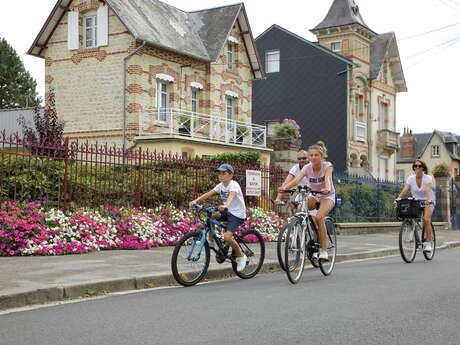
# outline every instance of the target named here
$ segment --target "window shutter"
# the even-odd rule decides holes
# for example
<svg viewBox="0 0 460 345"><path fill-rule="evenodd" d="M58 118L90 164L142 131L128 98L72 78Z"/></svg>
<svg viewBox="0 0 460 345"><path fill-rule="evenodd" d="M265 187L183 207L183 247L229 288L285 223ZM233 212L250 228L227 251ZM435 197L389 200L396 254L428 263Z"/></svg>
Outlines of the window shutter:
<svg viewBox="0 0 460 345"><path fill-rule="evenodd" d="M104 7L99 7L97 11L97 45L100 46L107 46L108 44L108 7L106 6L102 6Z"/></svg>
<svg viewBox="0 0 460 345"><path fill-rule="evenodd" d="M79 16L78 12L68 12L68 49L71 50L75 50L79 48Z"/></svg>

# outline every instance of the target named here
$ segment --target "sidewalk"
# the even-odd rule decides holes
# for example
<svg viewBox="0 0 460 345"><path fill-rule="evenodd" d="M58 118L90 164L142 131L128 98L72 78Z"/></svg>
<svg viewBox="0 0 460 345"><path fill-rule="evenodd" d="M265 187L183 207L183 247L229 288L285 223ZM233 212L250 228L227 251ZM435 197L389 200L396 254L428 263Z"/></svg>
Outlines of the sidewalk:
<svg viewBox="0 0 460 345"><path fill-rule="evenodd" d="M90 295L110 292L149 288L173 284L176 284L171 274L170 263L173 247L164 247L147 250L123 250L96 252L79 255L32 257L14 257L0 258L0 310L34 304L83 297L86 293ZM338 236L338 262L342 261L394 255L399 255L398 242L398 233L389 233L343 236ZM460 231L444 231L437 231L438 249L450 247L460 247ZM223 278L234 274L227 262L219 266L212 258L207 278L212 279ZM276 252L276 243L266 243L267 250L263 271L269 271L279 270Z"/></svg>

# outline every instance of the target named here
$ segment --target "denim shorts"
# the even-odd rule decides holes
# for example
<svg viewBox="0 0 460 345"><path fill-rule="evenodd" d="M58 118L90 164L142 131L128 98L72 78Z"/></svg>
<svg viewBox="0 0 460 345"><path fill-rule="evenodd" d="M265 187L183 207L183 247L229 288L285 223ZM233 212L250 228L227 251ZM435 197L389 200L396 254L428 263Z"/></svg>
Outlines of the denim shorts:
<svg viewBox="0 0 460 345"><path fill-rule="evenodd" d="M224 221L228 222L226 230L235 233L239 227L239 226L246 220L235 216L227 211L221 211L219 221Z"/></svg>

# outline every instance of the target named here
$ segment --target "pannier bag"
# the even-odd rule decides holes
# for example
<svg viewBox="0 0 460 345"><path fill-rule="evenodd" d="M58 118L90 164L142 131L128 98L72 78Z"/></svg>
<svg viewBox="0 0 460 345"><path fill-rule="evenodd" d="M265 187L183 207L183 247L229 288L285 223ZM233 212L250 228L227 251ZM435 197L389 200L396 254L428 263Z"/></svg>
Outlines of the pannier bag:
<svg viewBox="0 0 460 345"><path fill-rule="evenodd" d="M421 204L420 200L410 199L399 199L401 200L397 200L397 208L396 212L397 216L398 219L415 218L419 218L421 215L422 210L420 204L421 206Z"/></svg>

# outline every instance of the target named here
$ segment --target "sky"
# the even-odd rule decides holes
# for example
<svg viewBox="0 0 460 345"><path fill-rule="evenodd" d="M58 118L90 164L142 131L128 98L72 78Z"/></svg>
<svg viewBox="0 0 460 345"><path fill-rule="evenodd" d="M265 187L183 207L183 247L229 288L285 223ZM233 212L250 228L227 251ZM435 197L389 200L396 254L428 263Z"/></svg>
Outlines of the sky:
<svg viewBox="0 0 460 345"><path fill-rule="evenodd" d="M415 133L430 132L434 129L453 132L460 135L460 113L458 100L460 93L460 0L355 0L367 26L377 33L395 32L408 90L408 93L399 93L397 97L397 130L402 134L404 128L409 128ZM44 60L26 54L43 25L57 0L16 0L12 1L0 0L0 36L6 39L19 55L26 68L37 81L39 92L43 99L44 89ZM277 24L311 41L316 41L316 37L309 31L323 20L333 0L245 0L245 4L253 34L255 38L273 24ZM239 0L166 0L166 2L182 10L190 11L237 3Z"/></svg>

